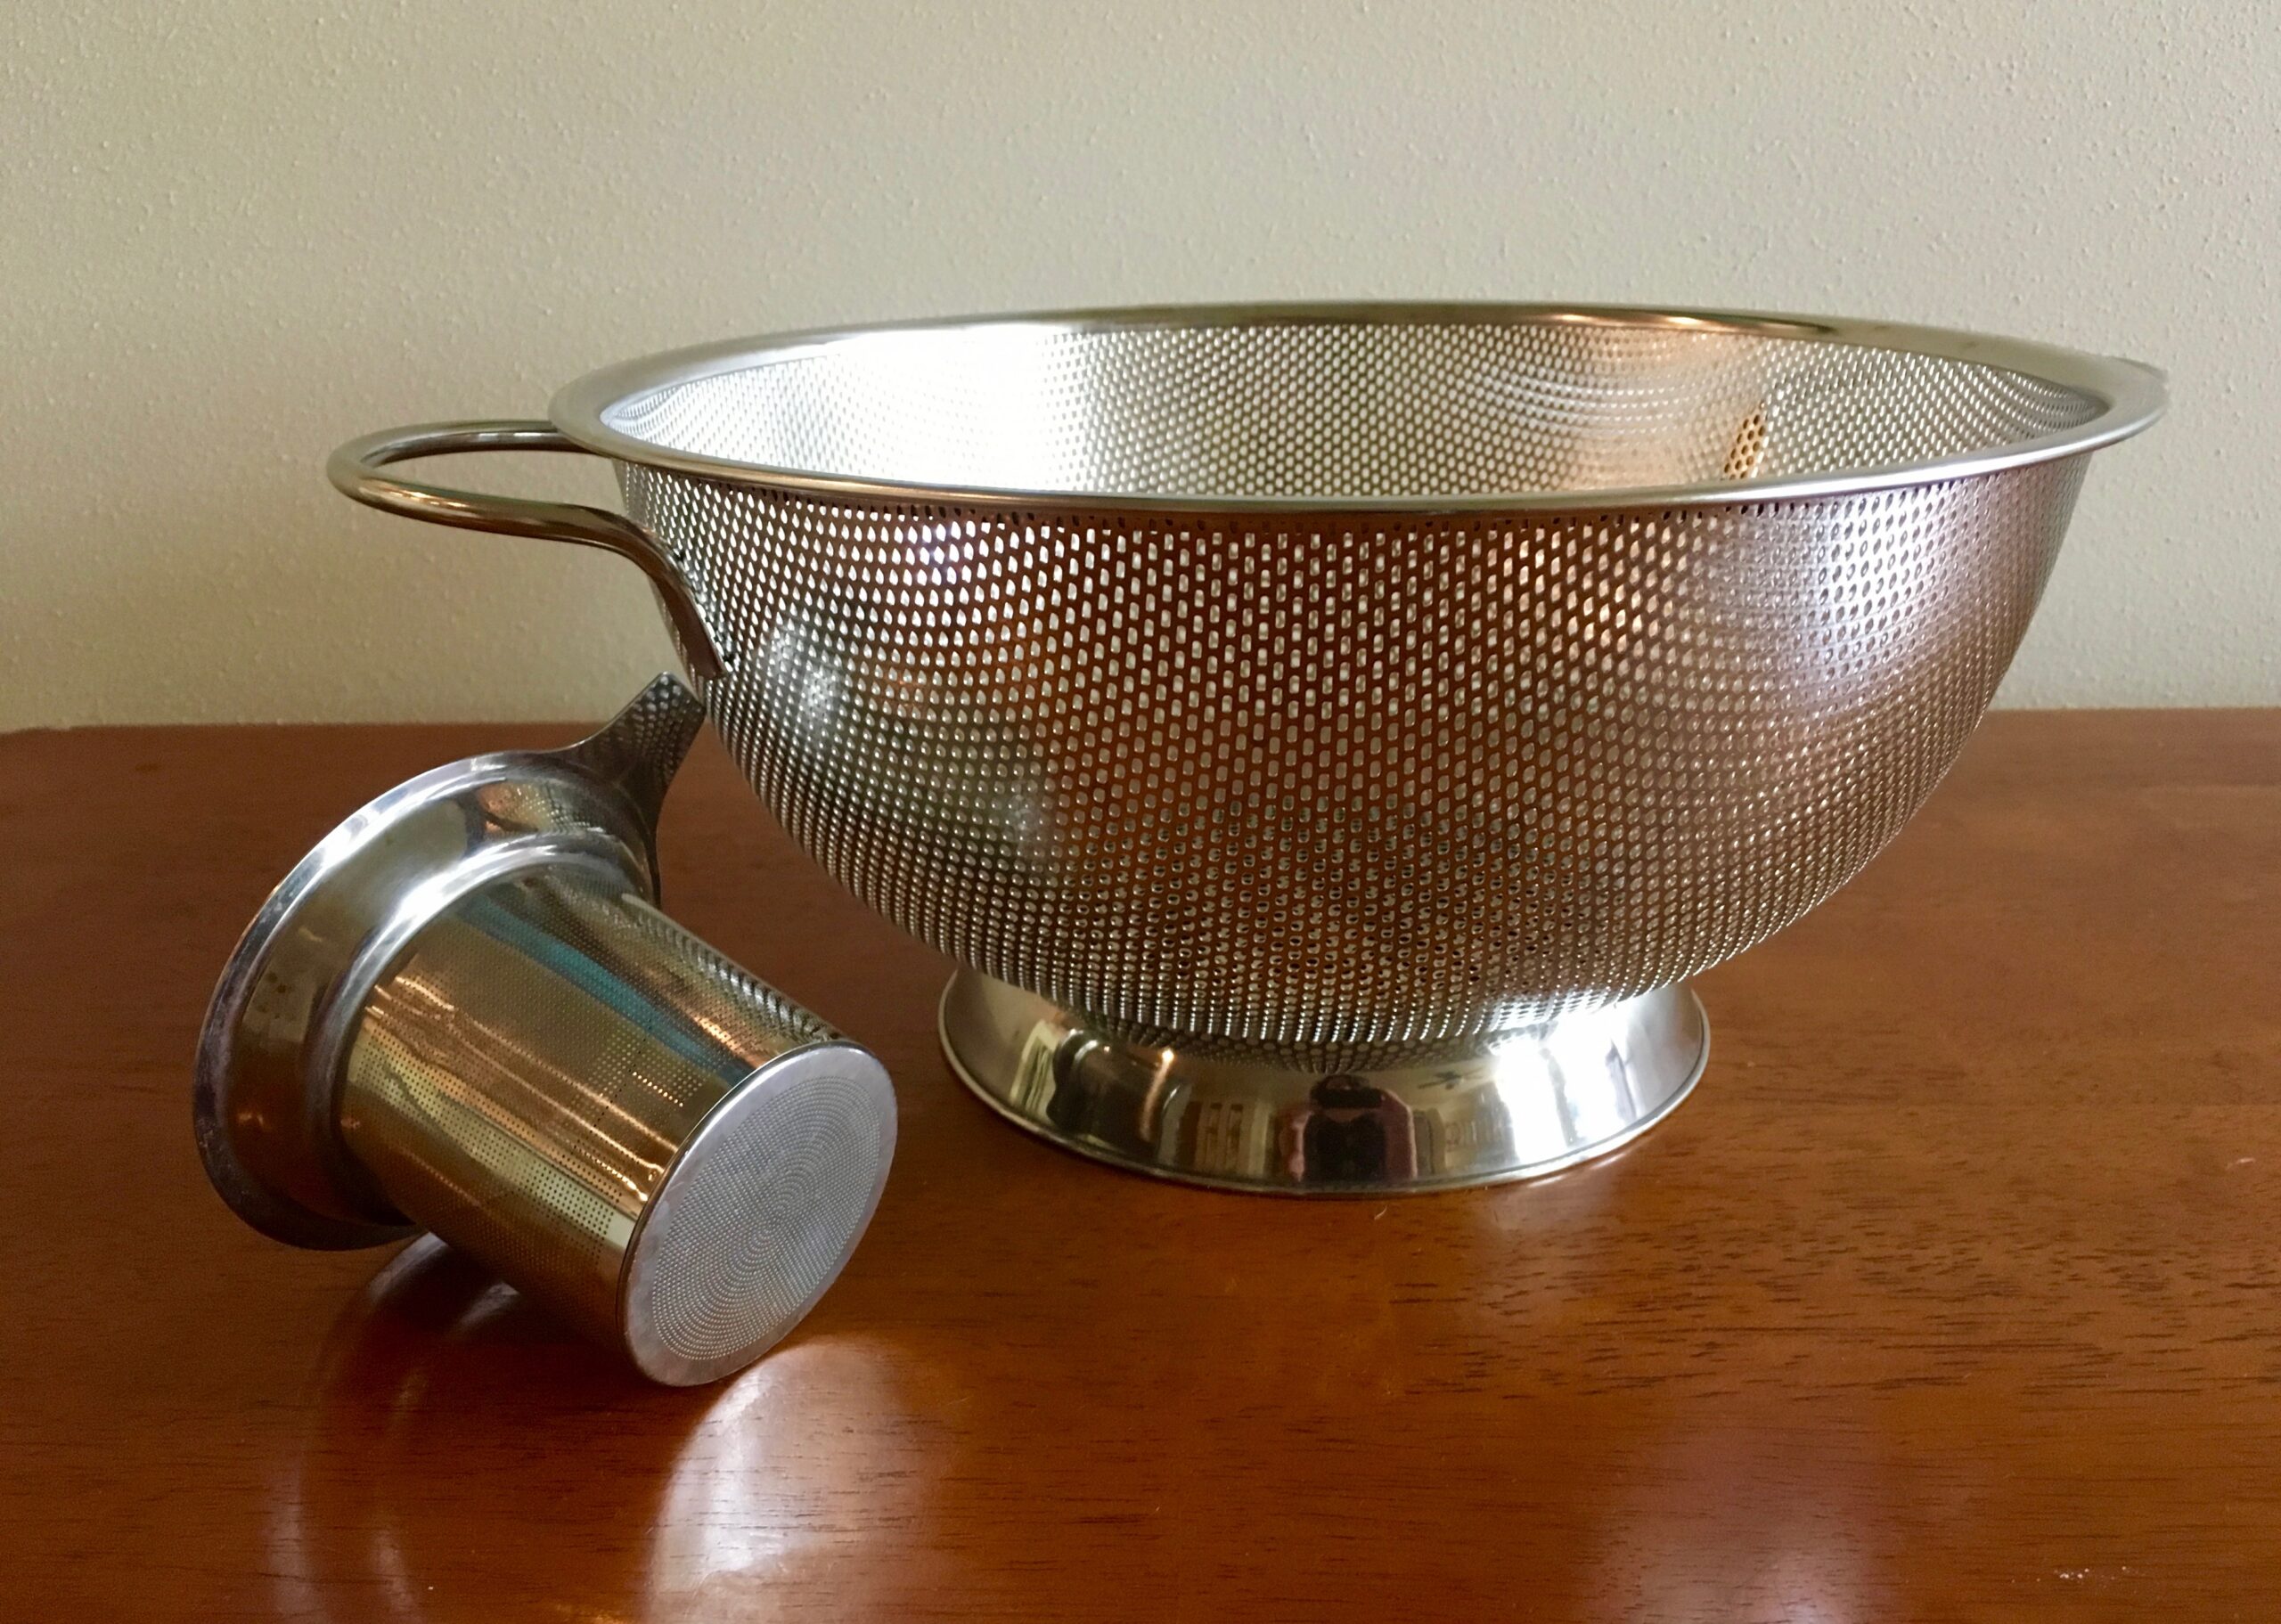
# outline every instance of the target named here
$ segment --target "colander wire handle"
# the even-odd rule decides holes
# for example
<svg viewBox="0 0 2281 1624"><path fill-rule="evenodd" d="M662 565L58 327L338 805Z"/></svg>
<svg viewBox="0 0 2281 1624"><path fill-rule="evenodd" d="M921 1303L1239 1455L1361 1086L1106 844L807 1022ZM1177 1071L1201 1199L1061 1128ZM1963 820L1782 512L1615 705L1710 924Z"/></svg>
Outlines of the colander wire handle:
<svg viewBox="0 0 2281 1624"><path fill-rule="evenodd" d="M454 421L402 428L363 437L340 446L328 461L327 474L336 488L357 502L391 513L448 526L566 542L601 549L629 559L642 570L658 591L695 676L707 681L723 677L732 665L733 653L714 630L683 565L642 526L624 515L593 507L475 493L395 478L380 471L392 463L429 456L498 450L587 453L548 421Z"/></svg>

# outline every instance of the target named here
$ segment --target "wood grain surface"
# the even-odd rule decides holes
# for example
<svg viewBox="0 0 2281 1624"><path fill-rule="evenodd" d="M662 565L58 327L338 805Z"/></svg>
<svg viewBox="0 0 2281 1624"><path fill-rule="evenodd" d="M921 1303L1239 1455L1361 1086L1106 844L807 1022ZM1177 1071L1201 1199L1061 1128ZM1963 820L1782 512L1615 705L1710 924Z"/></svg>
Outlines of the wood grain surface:
<svg viewBox="0 0 2281 1624"><path fill-rule="evenodd" d="M775 832L709 739L668 804L667 906L693 929L877 1049L896 1076L904 1123L898 1164L876 1223L841 1283L781 1350L730 1384L686 1391L648 1387L429 1241L395 1253L296 1253L243 1229L204 1185L188 1130L189 1056L211 980L268 886L341 814L412 772L478 748L567 739L572 729L125 730L0 738L0 1619L823 1619L2273 1620L2281 1599L2281 713L2002 714L1893 849L1829 906L1699 983L1715 1030L1710 1074L1672 1120L1615 1157L1542 1183L1369 1204L1209 1195L1107 1171L1023 1138L961 1092L936 1055L931 1017L945 965L841 894Z"/></svg>

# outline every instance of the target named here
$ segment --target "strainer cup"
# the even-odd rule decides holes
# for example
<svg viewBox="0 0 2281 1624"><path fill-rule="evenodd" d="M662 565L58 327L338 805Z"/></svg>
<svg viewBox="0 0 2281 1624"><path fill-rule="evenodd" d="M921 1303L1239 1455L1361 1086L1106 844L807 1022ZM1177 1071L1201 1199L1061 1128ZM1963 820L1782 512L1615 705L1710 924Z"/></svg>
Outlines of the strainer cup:
<svg viewBox="0 0 2281 1624"><path fill-rule="evenodd" d="M995 1108L1063 1145L1147 1171L1248 1188L1379 1191L1538 1173L1616 1145L1667 1110L1702 1071L1707 1034L1687 978L1778 931L1834 892L1896 832L1951 763L2007 669L2051 567L2090 452L2146 427L2162 406L2160 375L2136 363L1976 335L1846 320L1599 307L1394 305L1143 310L928 323L740 342L616 366L568 388L544 423L439 425L367 437L336 454L333 480L358 501L440 522L601 545L649 575L723 737L782 825L862 899L963 964L943 1004L944 1047L957 1073ZM380 470L420 454L511 447L589 450L615 461L626 514L409 484Z"/></svg>
<svg viewBox="0 0 2281 1624"><path fill-rule="evenodd" d="M434 770L389 791L346 820L286 877L249 927L221 978L200 1036L193 1121L208 1177L238 1215L272 1237L316 1248L372 1245L431 1230L662 1383L699 1383L740 1369L791 1330L841 1271L871 1219L892 1160L896 1120L892 1087L878 1060L658 912L653 831L659 800L703 718L695 696L666 676L597 735L567 752L495 752Z"/></svg>

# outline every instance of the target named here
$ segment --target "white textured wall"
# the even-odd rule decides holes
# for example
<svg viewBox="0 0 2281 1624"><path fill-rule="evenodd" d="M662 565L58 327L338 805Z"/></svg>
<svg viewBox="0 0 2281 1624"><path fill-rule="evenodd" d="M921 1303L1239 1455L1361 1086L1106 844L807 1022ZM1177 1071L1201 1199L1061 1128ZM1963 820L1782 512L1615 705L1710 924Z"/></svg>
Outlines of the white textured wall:
<svg viewBox="0 0 2281 1624"><path fill-rule="evenodd" d="M425 418L537 414L555 385L594 364L676 344L776 328L967 310L1194 298L1410 296L1651 300L1861 314L2004 331L2149 358L2173 373L2171 417L2095 469L2067 554L2005 697L2012 704L2281 702L2281 29L2269 4L1767 1L1648 4L1617 0L980 4L379 0L14 0L0 37L0 726L120 720L601 715L666 657L634 572L565 549L420 526L353 508L322 483L322 456L349 434ZM608 479L571 459L498 458L433 469L599 500Z"/></svg>

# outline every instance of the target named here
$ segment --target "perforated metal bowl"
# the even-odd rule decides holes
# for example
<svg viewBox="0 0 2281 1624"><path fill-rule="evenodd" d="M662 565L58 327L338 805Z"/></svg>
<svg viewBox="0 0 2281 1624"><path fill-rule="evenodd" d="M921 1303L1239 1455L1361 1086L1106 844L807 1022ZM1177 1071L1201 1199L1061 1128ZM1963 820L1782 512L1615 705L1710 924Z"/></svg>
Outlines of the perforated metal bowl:
<svg viewBox="0 0 2281 1624"><path fill-rule="evenodd" d="M952 1057L993 1104L1066 1141L1147 1167L1246 1185L1378 1187L1536 1171L1636 1130L1693 1081L1704 1044L1685 979L1775 932L1832 894L1892 836L1950 764L2009 663L2053 562L2090 451L2145 428L2161 409L2160 375L2135 363L1974 335L1853 322L1628 309L1410 305L1149 310L928 324L749 341L613 367L563 391L549 424L446 425L373 437L342 449L333 477L359 501L445 522L596 543L634 558L655 582L723 736L784 827L863 899L972 969L947 1002ZM405 456L506 446L587 449L615 459L629 516L413 486L378 471ZM1566 1086L1608 1096L1532 1138L1533 1099ZM1306 1134L1335 1120L1338 1149L1309 1153Z"/></svg>

